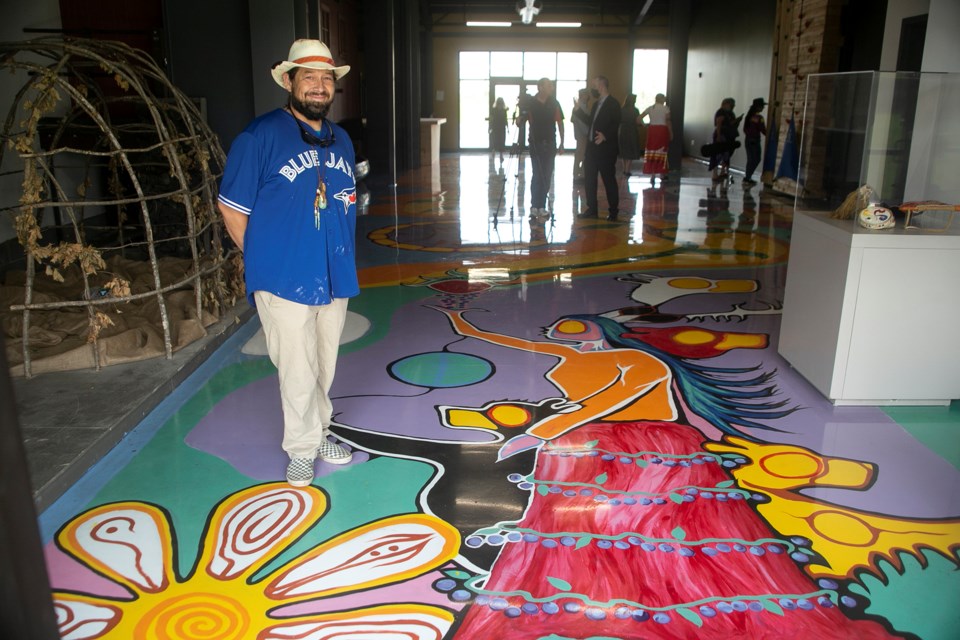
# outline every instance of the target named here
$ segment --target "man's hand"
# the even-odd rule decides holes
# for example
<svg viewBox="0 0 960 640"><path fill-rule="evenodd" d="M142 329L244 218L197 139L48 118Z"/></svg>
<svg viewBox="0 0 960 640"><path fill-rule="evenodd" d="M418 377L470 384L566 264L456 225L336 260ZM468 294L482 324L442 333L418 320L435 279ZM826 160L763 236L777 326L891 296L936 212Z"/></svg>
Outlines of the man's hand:
<svg viewBox="0 0 960 640"><path fill-rule="evenodd" d="M600 144L606 141L606 139L604 135L601 131L595 131L594 143L599 145Z"/></svg>

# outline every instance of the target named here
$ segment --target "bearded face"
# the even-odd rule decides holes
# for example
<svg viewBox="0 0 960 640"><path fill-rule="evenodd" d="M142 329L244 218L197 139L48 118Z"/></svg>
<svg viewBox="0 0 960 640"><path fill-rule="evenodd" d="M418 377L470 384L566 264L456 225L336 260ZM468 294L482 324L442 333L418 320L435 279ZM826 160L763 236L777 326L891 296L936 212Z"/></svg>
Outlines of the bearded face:
<svg viewBox="0 0 960 640"><path fill-rule="evenodd" d="M335 77L332 70L319 70L307 68L298 68L291 77L290 71L284 75L284 83L290 94L290 107L311 121L320 121L326 118L335 96Z"/></svg>

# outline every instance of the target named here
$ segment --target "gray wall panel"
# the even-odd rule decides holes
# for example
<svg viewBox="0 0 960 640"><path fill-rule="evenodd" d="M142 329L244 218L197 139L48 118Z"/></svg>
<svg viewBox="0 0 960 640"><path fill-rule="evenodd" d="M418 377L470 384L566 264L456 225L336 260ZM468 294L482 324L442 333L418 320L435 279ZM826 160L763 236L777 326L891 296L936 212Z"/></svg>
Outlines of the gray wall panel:
<svg viewBox="0 0 960 640"><path fill-rule="evenodd" d="M754 98L761 97L769 100L770 74L773 62L773 44L776 9L776 0L730 0L723 3L695 2L689 40L684 119L684 153L699 157L701 146L711 140L713 116L724 96L736 99L736 114L745 113ZM731 162L733 167L744 168L746 157L743 148L737 150Z"/></svg>
<svg viewBox="0 0 960 640"><path fill-rule="evenodd" d="M253 88L251 82L250 24L246 0L208 0L204 2L193 0L164 0L165 31L168 41L169 68L171 79L178 88L190 97L206 99L207 122L220 139L222 146L227 150L231 141L246 125L253 116Z"/></svg>

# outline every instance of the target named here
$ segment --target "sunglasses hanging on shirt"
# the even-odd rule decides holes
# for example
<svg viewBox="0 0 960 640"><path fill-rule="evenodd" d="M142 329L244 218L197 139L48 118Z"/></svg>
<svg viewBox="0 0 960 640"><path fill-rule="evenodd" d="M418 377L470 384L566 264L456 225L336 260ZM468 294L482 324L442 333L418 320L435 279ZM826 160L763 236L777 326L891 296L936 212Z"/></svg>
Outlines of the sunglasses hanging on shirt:
<svg viewBox="0 0 960 640"><path fill-rule="evenodd" d="M323 138L319 137L305 127L299 119L293 116L297 124L300 131L302 141L311 146L317 146L321 148L325 148L335 144L336 140L332 127L324 120L323 125L328 130L329 135Z"/></svg>

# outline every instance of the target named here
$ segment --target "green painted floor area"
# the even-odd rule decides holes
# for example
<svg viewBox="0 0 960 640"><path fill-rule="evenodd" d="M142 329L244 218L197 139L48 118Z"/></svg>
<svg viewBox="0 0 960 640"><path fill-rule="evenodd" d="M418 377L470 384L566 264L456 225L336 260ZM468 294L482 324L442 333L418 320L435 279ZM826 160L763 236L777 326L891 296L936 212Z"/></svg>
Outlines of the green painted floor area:
<svg viewBox="0 0 960 640"><path fill-rule="evenodd" d="M907 431L932 450L938 453L956 467L960 469L960 401L953 401L949 407L892 407L884 409L885 413Z"/></svg>

